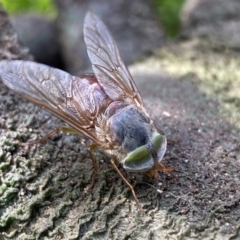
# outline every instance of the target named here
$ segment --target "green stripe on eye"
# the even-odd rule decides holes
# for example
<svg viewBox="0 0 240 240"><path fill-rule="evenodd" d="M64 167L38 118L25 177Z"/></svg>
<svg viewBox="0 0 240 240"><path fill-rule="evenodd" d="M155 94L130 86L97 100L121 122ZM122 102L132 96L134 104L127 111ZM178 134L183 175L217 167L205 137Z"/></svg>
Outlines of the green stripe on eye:
<svg viewBox="0 0 240 240"><path fill-rule="evenodd" d="M148 149L146 146L142 146L136 149L127 156L123 161L123 166L127 171L136 172L143 172L148 170L151 169L154 164L154 162Z"/></svg>
<svg viewBox="0 0 240 240"><path fill-rule="evenodd" d="M126 165L133 164L131 163L138 164L145 161L145 160L150 158L151 156L149 151L146 146L142 146L138 148L132 152L125 158L124 163Z"/></svg>
<svg viewBox="0 0 240 240"><path fill-rule="evenodd" d="M162 143L165 137L162 135L157 135L152 141L152 143L155 149L158 150L162 145Z"/></svg>
<svg viewBox="0 0 240 240"><path fill-rule="evenodd" d="M150 169L154 166L154 162L156 161L160 162L161 161L166 150L166 140L165 136L158 134L160 135L155 136L153 140L151 142L153 148L154 146L156 153L157 151L157 159L153 159L152 155L151 154L151 149L148 148L147 145L142 146L136 149L127 156L123 161L123 166L127 171L138 172L142 172L146 171Z"/></svg>

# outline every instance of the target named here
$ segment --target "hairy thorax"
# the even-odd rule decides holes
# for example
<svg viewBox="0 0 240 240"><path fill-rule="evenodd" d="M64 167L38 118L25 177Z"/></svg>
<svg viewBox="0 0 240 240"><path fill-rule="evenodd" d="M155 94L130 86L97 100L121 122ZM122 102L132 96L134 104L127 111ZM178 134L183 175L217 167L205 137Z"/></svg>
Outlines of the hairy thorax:
<svg viewBox="0 0 240 240"><path fill-rule="evenodd" d="M144 145L148 144L151 140L152 137L155 132L155 129L150 118L141 111L134 106L135 105L128 104L123 101L113 101L107 108L104 114L101 119L101 129L105 130L102 132L99 134L104 134L103 138L105 138L106 143L110 149L108 152L111 155L117 157L120 161L127 156L127 154L133 151L137 148Z"/></svg>

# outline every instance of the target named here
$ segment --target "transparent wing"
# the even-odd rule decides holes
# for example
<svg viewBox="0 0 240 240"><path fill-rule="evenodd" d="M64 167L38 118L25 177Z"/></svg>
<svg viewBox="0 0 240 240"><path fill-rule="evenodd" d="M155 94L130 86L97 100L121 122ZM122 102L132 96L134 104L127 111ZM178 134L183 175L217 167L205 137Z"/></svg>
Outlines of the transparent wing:
<svg viewBox="0 0 240 240"><path fill-rule="evenodd" d="M23 97L37 105L45 109L66 122L80 132L87 136L95 142L98 143L92 124L97 115L98 107L93 95L85 85L84 81L80 78L71 75L61 70L49 67L45 65L26 61L14 61L0 61L0 77L5 84L11 89L19 93Z"/></svg>
<svg viewBox="0 0 240 240"><path fill-rule="evenodd" d="M84 37L89 57L91 61L93 70L99 82L109 97L114 100L122 100L127 98L133 102L136 101L142 105L142 101L134 82L127 68L124 64L119 54L117 46L112 36L104 24L99 17L94 14L90 12L85 16L84 27Z"/></svg>

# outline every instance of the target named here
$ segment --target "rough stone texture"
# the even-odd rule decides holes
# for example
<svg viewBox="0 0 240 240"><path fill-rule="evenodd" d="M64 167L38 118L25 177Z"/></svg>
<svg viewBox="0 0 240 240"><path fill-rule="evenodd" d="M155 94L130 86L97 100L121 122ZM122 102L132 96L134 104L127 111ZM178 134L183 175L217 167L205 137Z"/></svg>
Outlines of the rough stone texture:
<svg viewBox="0 0 240 240"><path fill-rule="evenodd" d="M90 67L83 38L83 20L87 11L92 11L100 17L106 23L114 37L118 45L122 57L127 64L131 63L138 57L150 52L154 49L162 44L164 40L164 36L163 31L149 2L144 0L127 2L122 0L90 0L77 1L71 0L56 0L59 12L58 24L60 32L60 40L62 45L62 49L66 67L69 72L78 73L82 70Z"/></svg>
<svg viewBox="0 0 240 240"><path fill-rule="evenodd" d="M174 173L178 175L178 180L160 172L158 181L151 181L139 175L128 175L121 169L125 175L135 186L136 193L143 208L146 212L142 214L138 210L131 193L111 167L106 156L96 151L95 157L99 163L99 173L96 185L89 194L84 194L84 188L90 183L92 168L87 152L88 140L83 137L59 134L55 136L45 144L25 148L19 147L13 142L17 139L23 141L37 138L44 133L61 124L59 120L19 98L2 86L0 90L0 110L1 114L0 129L0 168L1 172L0 201L1 214L0 229L3 239L175 239L238 239L240 226L239 215L240 154L239 137L240 115L238 90L240 86L239 57L231 53L226 54L212 52L209 47L197 44L184 45L175 43L174 46L166 46L153 57L130 68L146 105L161 131L165 132L168 138L177 141L175 145L169 144L163 164L174 168ZM154 185L154 188L143 182Z"/></svg>
<svg viewBox="0 0 240 240"><path fill-rule="evenodd" d="M240 72L239 67L240 63L239 52L229 52L214 51L207 43L194 41L165 46L152 57L134 66L130 69L133 74L145 103L160 130L164 132L169 139L175 140L176 144L169 144L163 164L174 168L174 173L178 175L178 180L161 173L156 181L148 180L140 174L128 174L119 166L121 170L134 186L145 215L138 211L131 193L111 167L106 156L96 150L95 157L99 164L98 180L93 190L88 194L84 194L84 188L91 182L92 166L87 153L88 139L79 136L59 134L51 138L46 144L29 147L20 147L15 144L15 140L25 141L38 138L63 122L18 97L0 82L0 232L0 239L108 239L235 239L239 239L240 219L240 194L239 190L240 180L240 148L239 144L240 124ZM22 52L18 44L19 58ZM3 48L6 59L7 48ZM0 29L1 33L10 31Z"/></svg>
<svg viewBox="0 0 240 240"><path fill-rule="evenodd" d="M31 59L29 52L27 48L20 47L17 41L17 36L8 18L8 17L0 5L0 55L0 59L25 59L23 60Z"/></svg>
<svg viewBox="0 0 240 240"><path fill-rule="evenodd" d="M186 0L182 13L182 31L181 35L189 38L196 37L204 37L211 40L218 45L222 44L228 47L240 47L240 4L238 0L227 0L229 1L221 0Z"/></svg>
<svg viewBox="0 0 240 240"><path fill-rule="evenodd" d="M32 15L24 13L26 14L14 16L11 17L11 21L16 32L18 36L19 42L24 46L28 47L31 53L36 61L42 63L52 66L60 68L62 64L61 61L61 55L60 46L58 40L58 32L54 21L46 19L45 17Z"/></svg>

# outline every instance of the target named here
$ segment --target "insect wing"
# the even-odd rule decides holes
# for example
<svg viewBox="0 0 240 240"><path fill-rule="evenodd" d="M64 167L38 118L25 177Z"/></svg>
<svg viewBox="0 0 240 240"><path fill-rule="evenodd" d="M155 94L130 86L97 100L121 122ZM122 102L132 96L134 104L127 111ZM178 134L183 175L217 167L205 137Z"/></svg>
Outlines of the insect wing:
<svg viewBox="0 0 240 240"><path fill-rule="evenodd" d="M106 27L99 17L94 14L90 12L85 16L84 27L84 38L90 60L91 60L93 70L99 82L105 91L111 99L115 100L122 100L127 98L134 103L136 99L136 102L142 105L142 100L140 96L133 80L127 68L124 64L120 56L116 43L111 34Z"/></svg>
<svg viewBox="0 0 240 240"><path fill-rule="evenodd" d="M5 60L0 62L0 77L5 84L11 89L19 93L24 98L45 109L66 122L77 130L97 143L98 141L95 134L91 129L91 121L94 116L96 116L97 106L94 101L93 97L84 87L84 83L82 79L71 75L61 70L32 62L14 60L16 61L7 61Z"/></svg>

